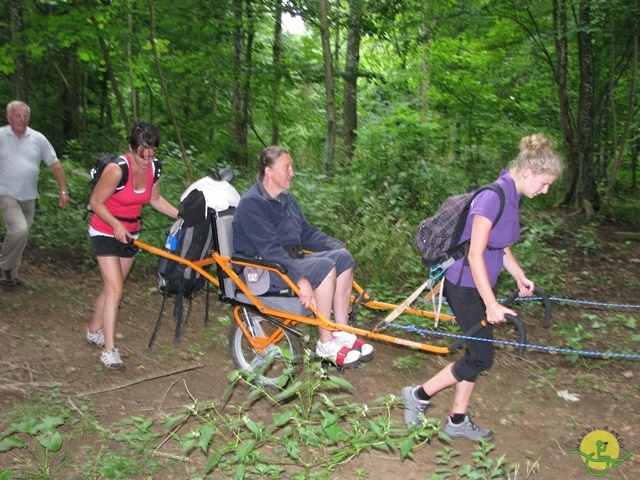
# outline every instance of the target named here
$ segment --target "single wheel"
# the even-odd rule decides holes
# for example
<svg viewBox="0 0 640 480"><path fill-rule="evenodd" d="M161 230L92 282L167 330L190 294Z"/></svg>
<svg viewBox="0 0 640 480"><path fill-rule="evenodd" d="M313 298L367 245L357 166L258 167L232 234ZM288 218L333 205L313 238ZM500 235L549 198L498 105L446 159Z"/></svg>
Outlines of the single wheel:
<svg viewBox="0 0 640 480"><path fill-rule="evenodd" d="M229 344L231 357L237 369L248 372L248 375L253 383L269 387L283 389L289 380L297 374L301 368L302 350L299 339L295 334L288 332L258 313L243 307L235 307L234 312L235 321L232 326L229 337ZM252 337L253 346L239 323L243 325Z"/></svg>

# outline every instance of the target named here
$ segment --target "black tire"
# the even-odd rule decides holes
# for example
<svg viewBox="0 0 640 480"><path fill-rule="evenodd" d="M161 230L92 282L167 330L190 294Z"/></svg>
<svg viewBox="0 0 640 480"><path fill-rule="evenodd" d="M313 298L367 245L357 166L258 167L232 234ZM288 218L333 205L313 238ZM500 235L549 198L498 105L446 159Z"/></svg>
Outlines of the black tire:
<svg viewBox="0 0 640 480"><path fill-rule="evenodd" d="M302 348L298 337L292 333L280 329L279 340L263 349L262 352L252 347L244 332L239 326L239 322L243 323L256 338L269 338L279 327L260 314L242 307L235 307L234 312L234 320L229 336L229 344L231 357L237 369L246 372L252 383L268 387L282 389L301 369Z"/></svg>

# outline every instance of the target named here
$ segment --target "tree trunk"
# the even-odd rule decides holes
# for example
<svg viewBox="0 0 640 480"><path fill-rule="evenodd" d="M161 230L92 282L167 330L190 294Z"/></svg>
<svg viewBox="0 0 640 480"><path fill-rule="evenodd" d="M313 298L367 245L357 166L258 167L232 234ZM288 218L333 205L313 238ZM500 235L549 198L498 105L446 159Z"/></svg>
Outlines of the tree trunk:
<svg viewBox="0 0 640 480"><path fill-rule="evenodd" d="M282 18L283 10L281 0L275 1L275 8L274 15L275 19L274 32L274 40L272 52L273 72L273 77L271 111L271 145L279 145L279 122L280 100L281 94L280 90L281 84L281 56Z"/></svg>
<svg viewBox="0 0 640 480"><path fill-rule="evenodd" d="M50 62L58 73L60 77L63 87L61 93L61 104L60 119L62 123L62 130L63 138L65 141L80 138L78 114L81 111L78 100L79 92L85 89L77 85L77 63L75 57L74 52L69 49L65 49L61 52L66 72L63 72L54 59Z"/></svg>
<svg viewBox="0 0 640 480"><path fill-rule="evenodd" d="M588 203L587 209L592 208L596 211L599 207L599 198L593 173L594 151L594 92L593 37L591 32L590 9L590 0L582 0L579 5L578 14L578 60L580 71L578 126L577 130L579 150L578 154L579 164L579 177L577 187L577 201L584 206Z"/></svg>
<svg viewBox="0 0 640 480"><path fill-rule="evenodd" d="M248 164L247 148L248 144L248 123L244 113L247 111L245 104L246 96L243 88L244 84L244 78L246 74L244 70L245 65L244 58L245 53L244 44L245 31L244 30L244 6L245 0L233 0L233 10L235 25L233 32L234 58L232 105L234 142L232 154L236 161L239 165L246 168Z"/></svg>
<svg viewBox="0 0 640 480"><path fill-rule="evenodd" d="M133 116L134 119L139 119L140 117L138 92L135 83L135 79L133 67L133 58L139 53L133 49L133 44L129 41L127 41L126 52L127 50L127 61L129 77L129 86L131 93L131 100ZM135 25L133 16L130 9L132 7L129 5L128 21L131 38L133 38L135 34Z"/></svg>
<svg viewBox="0 0 640 480"><path fill-rule="evenodd" d="M245 73L242 84L243 96L243 107L242 118L244 119L245 139L243 146L245 161L248 166L248 129L251 123L249 113L251 86L253 71L253 45L255 37L255 24L252 0L247 0L246 4L247 18L247 38L245 56L245 65L243 70Z"/></svg>
<svg viewBox="0 0 640 480"><path fill-rule="evenodd" d="M174 112L169 93L162 71L155 36L155 17L153 4L153 0L148 0L148 3L150 15L150 40L158 74L165 98L167 107L181 152L184 161L187 169L188 179L189 184L193 182L194 178L191 163L181 138L180 130Z"/></svg>
<svg viewBox="0 0 640 480"><path fill-rule="evenodd" d="M331 52L329 27L328 18L328 4L327 0L319 0L319 9L320 31L321 36L325 75L326 106L327 134L325 144L323 163L325 173L329 173L333 167L335 151L336 123L335 89L332 57Z"/></svg>
<svg viewBox="0 0 640 480"><path fill-rule="evenodd" d="M575 136L567 88L568 78L568 47L567 24L567 9L566 0L553 0L553 23L556 51L556 65L555 72L560 110L560 119L563 138L566 149L566 161L567 167L565 175L567 187L562 204L569 205L575 195L578 176L578 157L575 145Z"/></svg>
<svg viewBox="0 0 640 480"><path fill-rule="evenodd" d="M111 63L109 49L104 39L100 35L99 43L103 56L108 77L117 103L121 118L128 133L132 125L128 116L116 76Z"/></svg>
<svg viewBox="0 0 640 480"><path fill-rule="evenodd" d="M345 62L344 91L344 147L348 159L352 159L355 152L355 143L357 139L358 118L357 115L357 85L359 74L359 60L360 34L362 19L362 11L360 0L349 0L349 14L346 57Z"/></svg>
<svg viewBox="0 0 640 480"><path fill-rule="evenodd" d="M102 34L99 23L93 15L89 16L89 21L98 34L98 41L105 65L106 72L114 94L122 122L123 122L126 130L128 133L132 125L128 116L127 111L124 105L124 101L119 86L111 61L109 48ZM86 11L91 11L91 5L89 1L85 0L84 4Z"/></svg>
<svg viewBox="0 0 640 480"><path fill-rule="evenodd" d="M634 17L633 26L633 34L632 75L629 97L627 115L621 138L619 144L618 142L615 124L616 118L615 111L614 84L615 62L615 33L613 17L612 15L612 37L610 94L611 98L613 127L613 133L614 157L610 179L605 196L605 202L610 208L613 197L613 194L617 179L617 175L625 148L626 141L628 137L633 121L636 100L635 99L635 92L637 83L638 61L638 20L637 16ZM634 11L638 9L638 0L634 0Z"/></svg>
<svg viewBox="0 0 640 480"><path fill-rule="evenodd" d="M12 43L18 47L18 53L14 60L16 69L14 73L15 99L19 99L29 104L28 92L27 69L26 59L23 54L22 43L20 40L20 34L23 29L23 10L20 0L11 0L10 9L10 31Z"/></svg>

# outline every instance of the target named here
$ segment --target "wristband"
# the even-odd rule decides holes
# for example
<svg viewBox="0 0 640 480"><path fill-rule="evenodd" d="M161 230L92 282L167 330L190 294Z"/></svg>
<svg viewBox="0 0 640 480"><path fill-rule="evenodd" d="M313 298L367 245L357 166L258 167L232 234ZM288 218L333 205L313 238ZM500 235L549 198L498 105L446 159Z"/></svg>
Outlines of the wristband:
<svg viewBox="0 0 640 480"><path fill-rule="evenodd" d="M496 301L496 302L486 309L485 313L489 313L487 312L492 309L494 307L500 303Z"/></svg>
<svg viewBox="0 0 640 480"><path fill-rule="evenodd" d="M60 190L60 194L62 195L66 195L69 196L70 194L69 190L63 189L65 190Z"/></svg>

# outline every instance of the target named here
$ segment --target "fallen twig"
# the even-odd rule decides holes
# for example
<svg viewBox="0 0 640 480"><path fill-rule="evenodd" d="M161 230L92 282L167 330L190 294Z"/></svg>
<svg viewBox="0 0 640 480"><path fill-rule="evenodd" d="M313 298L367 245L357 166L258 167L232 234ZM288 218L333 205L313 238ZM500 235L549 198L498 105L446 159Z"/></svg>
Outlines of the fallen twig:
<svg viewBox="0 0 640 480"><path fill-rule="evenodd" d="M183 378L183 383L186 390L189 396L192 400L194 404L197 404L197 399L195 399L189 390L185 380Z"/></svg>
<svg viewBox="0 0 640 480"><path fill-rule="evenodd" d="M171 389L178 381L178 379L171 384L165 393L161 402L158 408L159 411L161 409L168 394Z"/></svg>
<svg viewBox="0 0 640 480"><path fill-rule="evenodd" d="M109 387L92 390L76 394L77 397L84 396L89 396L97 394L121 389L151 380L160 378L196 369L204 367L203 363L190 366L156 374L151 374L141 378L119 385L114 385Z"/></svg>
<svg viewBox="0 0 640 480"><path fill-rule="evenodd" d="M189 461L191 460L187 457L173 454L156 451L153 451L151 454L154 456L167 458L187 463L191 462Z"/></svg>
<svg viewBox="0 0 640 480"><path fill-rule="evenodd" d="M15 388L26 387L40 388L44 387L48 388L59 387L63 387L67 385L65 383L55 382L11 382L9 383L5 383L0 385L0 389L4 388L8 388L15 387Z"/></svg>
<svg viewBox="0 0 640 480"><path fill-rule="evenodd" d="M96 420L91 418L87 418L84 412L73 403L71 397L67 397L67 401L74 410L82 416L85 421L86 421L95 428L101 433L110 436L111 432L105 428L100 425Z"/></svg>

